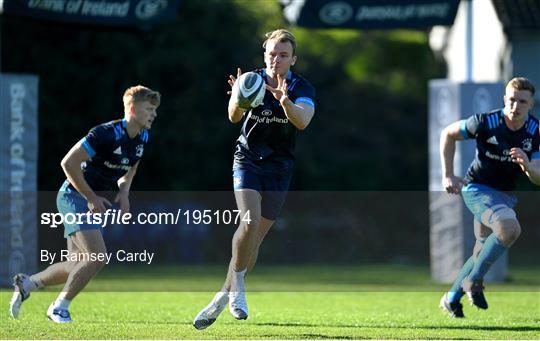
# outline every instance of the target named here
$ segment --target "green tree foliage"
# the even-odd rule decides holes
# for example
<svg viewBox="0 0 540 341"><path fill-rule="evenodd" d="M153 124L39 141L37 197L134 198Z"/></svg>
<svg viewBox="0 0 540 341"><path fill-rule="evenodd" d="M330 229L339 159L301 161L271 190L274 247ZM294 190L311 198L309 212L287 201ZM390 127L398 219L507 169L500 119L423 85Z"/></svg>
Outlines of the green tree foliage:
<svg viewBox="0 0 540 341"><path fill-rule="evenodd" d="M159 90L164 97L151 133L151 145L147 149L134 185L135 189L174 190L230 190L233 145L241 126L228 123L226 112L228 74L235 74L236 66L246 70L263 66L261 43L265 32L278 27L285 27L278 3L273 1L204 1L186 0L181 2L177 21L159 25L148 31L67 24L5 16L1 18L3 72L32 73L40 76L40 152L39 188L45 190L57 190L63 178L59 163L64 153L93 126L106 121L122 117L122 93L129 85L142 84ZM428 79L442 76L443 70L430 53L425 32L395 31L309 30L291 27L298 39L298 62L295 69L313 83L317 90L316 115L311 126L299 135L294 189L352 190L373 189L427 189L427 110L426 85Z"/></svg>
<svg viewBox="0 0 540 341"><path fill-rule="evenodd" d="M302 175L303 186L322 189L363 189L376 190L427 189L427 80L440 77L444 71L434 58L429 48L426 33L417 31L298 30L297 34L300 47L298 68L318 87L317 116L306 135L313 134L313 138L300 141L301 162L299 171Z"/></svg>

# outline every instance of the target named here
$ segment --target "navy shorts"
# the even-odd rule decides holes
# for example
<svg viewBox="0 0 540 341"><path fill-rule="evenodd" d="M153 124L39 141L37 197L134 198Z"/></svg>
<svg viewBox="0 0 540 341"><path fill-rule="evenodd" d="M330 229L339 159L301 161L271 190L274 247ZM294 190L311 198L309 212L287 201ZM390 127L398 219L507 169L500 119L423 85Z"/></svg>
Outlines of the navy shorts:
<svg viewBox="0 0 540 341"><path fill-rule="evenodd" d="M291 179L292 173L278 174L260 174L244 168L235 168L233 171L233 184L234 190L245 189L250 189L258 191L262 195L261 208L261 216L269 220L276 220L284 204Z"/></svg>
<svg viewBox="0 0 540 341"><path fill-rule="evenodd" d="M56 201L58 212L65 216L68 214L85 213L89 211L86 199L66 181L65 181L58 193ZM74 222L71 218L72 223L64 222L64 237L67 238L71 235L80 230L96 229L103 230L100 224L91 224L87 223L86 219L78 219Z"/></svg>

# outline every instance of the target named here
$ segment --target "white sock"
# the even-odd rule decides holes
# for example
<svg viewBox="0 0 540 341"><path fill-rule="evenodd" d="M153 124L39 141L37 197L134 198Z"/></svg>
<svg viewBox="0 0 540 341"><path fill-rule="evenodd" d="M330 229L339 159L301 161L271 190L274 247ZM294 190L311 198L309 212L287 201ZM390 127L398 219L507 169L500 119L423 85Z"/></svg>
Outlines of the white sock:
<svg viewBox="0 0 540 341"><path fill-rule="evenodd" d="M217 305L215 304L220 305L225 304L228 302L229 298L229 293L227 292L221 291L217 293L216 294L212 300L212 304Z"/></svg>
<svg viewBox="0 0 540 341"><path fill-rule="evenodd" d="M244 292L245 291L244 286L244 277L247 270L248 269L245 269L241 271L233 271L234 281L235 285L234 286L234 291L240 292Z"/></svg>
<svg viewBox="0 0 540 341"><path fill-rule="evenodd" d="M71 300L68 300L64 298L62 298L62 293L56 300L54 304L55 307L57 307L68 310L71 303Z"/></svg>

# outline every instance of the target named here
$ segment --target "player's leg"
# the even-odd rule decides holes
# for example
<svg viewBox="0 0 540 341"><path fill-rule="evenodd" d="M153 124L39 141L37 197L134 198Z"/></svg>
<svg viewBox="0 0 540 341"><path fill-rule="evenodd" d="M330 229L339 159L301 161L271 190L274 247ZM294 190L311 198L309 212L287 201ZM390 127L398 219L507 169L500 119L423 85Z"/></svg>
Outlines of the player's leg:
<svg viewBox="0 0 540 341"><path fill-rule="evenodd" d="M106 254L106 248L101 231L97 229L85 229L76 232L70 235L71 240L78 249L80 254L85 256L76 264L70 272L64 287L56 300L50 306L47 313L48 317L53 321L59 323L71 322L69 311L69 306L78 293L80 293L91 279L102 269L105 264L105 260L93 260L90 255Z"/></svg>
<svg viewBox="0 0 540 341"><path fill-rule="evenodd" d="M286 173L284 174L277 174L270 176L266 176L263 180L262 190L261 214L261 218L259 227L257 231L256 241L254 245L254 249L252 253L252 257L249 262L247 272L251 271L256 263L258 256L259 250L263 240L281 212L284 205L290 184L291 178L291 173Z"/></svg>
<svg viewBox="0 0 540 341"><path fill-rule="evenodd" d="M521 228L519 222L515 219L507 219L496 221L490 226L493 232L490 236L486 238L485 242L477 257L474 267L468 277L472 280L481 280L485 275L491 266L517 239L521 233ZM508 216L515 216L514 211L510 208L506 208Z"/></svg>
<svg viewBox="0 0 540 341"><path fill-rule="evenodd" d="M261 195L258 191L250 189L235 190L235 195L237 206L240 211L242 216L249 211L249 221L241 221L233 237L232 244L232 265L233 272L244 272L247 268L257 241L257 234L261 220ZM231 291L234 287L234 276L231 281Z"/></svg>
<svg viewBox="0 0 540 341"><path fill-rule="evenodd" d="M229 298L229 309L232 315L237 319L246 319L248 315L248 309L245 294L244 276L245 276L249 262L254 252L257 238L257 233L261 220L261 195L258 191L250 189L242 189L240 190L235 190L235 196L238 208L243 217L245 213L249 212L249 221L241 221L233 237L232 244L232 257L231 262L232 264L230 277Z"/></svg>
<svg viewBox="0 0 540 341"><path fill-rule="evenodd" d="M266 175L258 179L261 184L262 191L257 192L260 196L256 206L253 198L244 203L246 210L260 209L257 213L257 224L250 228L256 228L250 232L250 242L249 257L247 266L242 274L233 271L231 278L230 310L234 317L238 319L243 317L242 311L246 313L244 317L247 317L247 308L242 290L235 290L235 288L243 288L244 274L252 269L257 259L259 248L264 238L278 216L284 204L291 178L291 173L282 174ZM242 204L237 197L237 201L239 208ZM237 270L237 264L233 264L233 270ZM241 286L234 285L241 282ZM236 298L240 302L236 305ZM241 200L246 198L239 197Z"/></svg>
<svg viewBox="0 0 540 341"><path fill-rule="evenodd" d="M251 272L257 260L259 251L261 244L270 229L274 224L275 220L270 220L262 216L257 230L255 243L253 245L254 249L251 253L247 268L246 275ZM230 287L233 270L233 263L231 258L227 275L227 278L222 288L222 292L226 292L230 291Z"/></svg>
<svg viewBox="0 0 540 341"><path fill-rule="evenodd" d="M489 188L484 186L478 186L478 192L474 201L467 204L471 208L477 219L481 221L483 225L489 227L493 232L485 241L474 263L473 268L468 276L463 280L462 287L472 304L482 309L487 309L488 305L483 293L483 278L491 266L513 243L518 237L521 231L515 212L512 208L516 203L516 199L504 193Z"/></svg>
<svg viewBox="0 0 540 341"><path fill-rule="evenodd" d="M231 258L229 265L226 279L220 292L216 293L212 300L195 318L193 324L195 328L200 330L205 329L215 322L220 313L223 311L229 302L229 294L231 290L231 283L233 278L237 276L237 272L234 271L234 258ZM259 247L274 221L269 220L261 217L261 222L257 230L255 242L247 265L247 269L244 273L244 276L253 269L257 259ZM234 293L231 301L233 307L237 307L238 294ZM233 315L239 313L231 308ZM247 319L247 305L245 308L246 317ZM240 310L241 315L244 311Z"/></svg>
<svg viewBox="0 0 540 341"><path fill-rule="evenodd" d="M491 233L490 229L477 220L475 218L474 223L474 232L476 240L472 255L465 263L460 270L450 289L440 300L440 307L449 314L450 317L460 318L464 317L463 311L463 307L460 301L461 297L465 294L462 288L462 282L469 274L473 268L475 260L482 247L485 240Z"/></svg>
<svg viewBox="0 0 540 341"><path fill-rule="evenodd" d="M247 267L246 275L251 272L256 262L258 255L259 249L265 237L275 221L269 220L261 216L261 222L258 229L257 228L256 238ZM225 282L222 288L221 292L229 293L231 286L231 279L233 275L234 271L233 259L231 258L228 269L227 277Z"/></svg>
<svg viewBox="0 0 540 341"><path fill-rule="evenodd" d="M469 276L472 280L483 279L485 275L493 263L503 255L515 242L521 234L521 226L514 211L509 208L505 208L506 213L499 211L496 220L491 227L493 231L492 235L487 238L484 246L479 253L474 267Z"/></svg>
<svg viewBox="0 0 540 341"><path fill-rule="evenodd" d="M238 268L248 271L243 271L243 277L249 271L249 265L259 242L261 226L255 226L246 222L241 222L233 237L232 246L232 256L229 265L226 279L222 288L221 292L227 292L231 291L231 287L235 274ZM265 218L260 217L261 197L257 191L247 189L235 191L235 195L238 207L243 217L244 211L241 207L253 206L250 212L250 221L254 213L258 217L257 221L261 221ZM268 231L263 225L261 229ZM249 245L245 240L249 238Z"/></svg>
<svg viewBox="0 0 540 341"><path fill-rule="evenodd" d="M41 272L31 276L30 279L44 287L53 285L64 284L67 280L69 274L77 263L77 261L66 260L68 261L65 261L53 264ZM80 251L70 238L67 241L68 251L69 253L67 258L70 259L72 258L69 256L79 253Z"/></svg>
<svg viewBox="0 0 540 341"><path fill-rule="evenodd" d="M235 301L232 307L237 307L242 298L245 306L245 295L242 288L239 292L238 285L243 288L243 277L249 261L253 247L249 245L253 236L253 232L256 228L260 218L261 197L259 193L260 188L259 177L251 172L237 168L233 173L235 197L241 218L245 217L246 212L249 210L249 224L245 219L241 219L240 224L234 234L232 244L232 256L229 264L226 278L221 291L216 294L211 302L203 309L198 313L194 320L193 325L197 330L205 329L215 322L218 317L230 301ZM232 310L233 314L240 313L239 318L243 318L247 317L247 305L243 312L239 309ZM244 271L235 271L243 267ZM232 289L234 293L230 295Z"/></svg>
<svg viewBox="0 0 540 341"><path fill-rule="evenodd" d="M248 311L245 296L243 278L252 255L254 247L249 244L256 244L252 239L256 239L257 233L254 234L257 230L254 225L249 225L260 221L260 195L257 191L251 190L239 190L235 192L238 207L241 212L241 217L243 217L245 211L250 210L250 222L241 222L233 237L232 246L232 255L229 265L226 279L220 292L217 293L209 304L197 314L192 325L199 330L205 329L215 322L217 318L225 308L230 300L230 310L234 317L238 319L246 319ZM243 267L243 271L236 270Z"/></svg>
<svg viewBox="0 0 540 341"><path fill-rule="evenodd" d="M69 274L68 279L62 291L66 299L71 300L80 292L82 291L92 277L94 277L105 265L105 260L99 260L85 259L78 262ZM87 255L103 255L107 252L104 240L100 230L93 229L91 230L82 230L77 232L70 236L73 243L80 251L80 253Z"/></svg>
<svg viewBox="0 0 540 341"><path fill-rule="evenodd" d="M505 212L499 212L504 219L493 221L490 226L493 232L486 240L478 255L470 274L464 280L462 286L468 297L470 302L479 308L484 309L488 309L488 304L483 293L483 280L485 275L491 267L493 263L502 256L517 239L522 231L519 222L514 218L510 218L511 216L515 217L514 211L506 206Z"/></svg>
<svg viewBox="0 0 540 341"><path fill-rule="evenodd" d="M474 266L475 261L486 239L492 232L489 228L480 222L475 219L474 222L474 232L476 240L471 257L468 259L461 269L448 294L448 300L451 302L458 302L464 294L464 293L461 287L461 284L464 278L468 276L472 270Z"/></svg>
<svg viewBox="0 0 540 341"><path fill-rule="evenodd" d="M49 267L45 270L31 277L31 278L24 274L19 274L14 277L14 284L15 288L13 296L10 302L10 313L13 318L17 318L21 305L30 295L30 291L37 289L45 285L51 285L63 283L67 280L66 272L74 265L61 262ZM64 182L57 195L56 201L59 212L63 214L74 213L79 209L86 209L86 201L77 193L68 188L69 183ZM79 228L77 224L69 225L65 225L65 237L69 231ZM73 249L72 243L68 241L68 251Z"/></svg>
<svg viewBox="0 0 540 341"><path fill-rule="evenodd" d="M234 262L232 257L228 269L227 278L220 292L215 295L211 303L201 311L195 319L194 326L198 329L205 329L214 322L229 302L229 293L231 290L231 279L237 274L234 270ZM250 258L244 276L252 270L256 262L258 255L258 251L264 238L274 222L263 217L261 217L261 222L257 231L253 248L250 254ZM235 294L233 294L231 302L233 306L237 305ZM247 305L244 310L247 314ZM233 315L238 312L234 312Z"/></svg>
<svg viewBox="0 0 540 341"><path fill-rule="evenodd" d="M247 273L251 272L255 265L257 260L260 247L265 237L270 229L273 225L276 220L270 220L262 216L260 224L257 230L256 240L254 245L254 249L252 253L251 252L251 257L248 263Z"/></svg>
<svg viewBox="0 0 540 341"><path fill-rule="evenodd" d="M42 271L31 276L22 273L15 276L13 280L14 288L14 292L10 304L10 315L15 319L18 317L22 303L30 297L30 292L48 286L66 283L69 273L76 263L71 261L65 261L53 264ZM67 243L69 254L71 254L78 251L75 245L68 239Z"/></svg>

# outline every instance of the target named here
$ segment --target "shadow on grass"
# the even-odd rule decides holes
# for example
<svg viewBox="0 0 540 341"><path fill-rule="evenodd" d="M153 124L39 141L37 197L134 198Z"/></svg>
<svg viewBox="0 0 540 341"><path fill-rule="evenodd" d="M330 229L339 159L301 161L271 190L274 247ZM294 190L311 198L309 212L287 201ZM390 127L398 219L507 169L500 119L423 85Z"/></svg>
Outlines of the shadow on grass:
<svg viewBox="0 0 540 341"><path fill-rule="evenodd" d="M330 325L320 324L275 323L271 322L269 323L255 323L255 325L265 326L288 327L316 327L339 328L376 328L399 329L441 329L439 330L449 329L491 331L511 331L522 332L533 331L540 332L540 327L529 327L525 326L517 327L495 326L473 326L469 325L463 326L450 326L446 325L436 326L416 326L412 327L408 326L384 325L373 325L369 324L363 325L346 325L334 324Z"/></svg>
<svg viewBox="0 0 540 341"><path fill-rule="evenodd" d="M324 339L328 339L332 340L341 339L348 340L357 339L359 339L351 336L347 336L339 335L341 336L330 335L318 334L305 333L301 334L297 334L294 339L309 339L313 340ZM273 339L279 339L283 338L283 334L263 334L259 336L261 337Z"/></svg>

